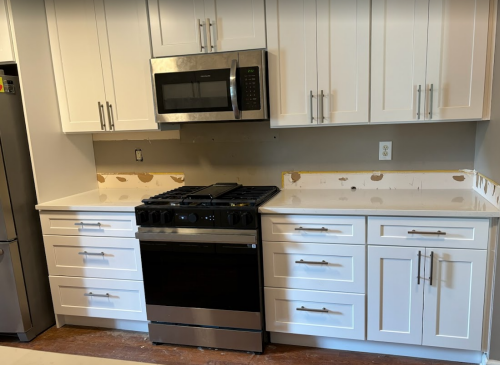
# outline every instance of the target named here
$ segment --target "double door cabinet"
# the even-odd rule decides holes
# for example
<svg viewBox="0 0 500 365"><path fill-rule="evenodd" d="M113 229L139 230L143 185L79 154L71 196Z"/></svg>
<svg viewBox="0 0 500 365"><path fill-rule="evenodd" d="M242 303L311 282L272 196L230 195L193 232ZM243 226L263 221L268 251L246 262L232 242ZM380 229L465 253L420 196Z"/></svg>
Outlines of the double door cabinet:
<svg viewBox="0 0 500 365"><path fill-rule="evenodd" d="M409 122L447 120L480 120L488 116L486 94L488 86L487 67L490 18L490 0L269 0L266 3L266 13L270 76L271 125L275 127L292 127L375 122Z"/></svg>
<svg viewBox="0 0 500 365"><path fill-rule="evenodd" d="M264 0L148 0L151 24L151 34L154 57L177 56L189 54L221 52L266 48L266 34Z"/></svg>
<svg viewBox="0 0 500 365"><path fill-rule="evenodd" d="M151 49L147 8L146 0L46 0L46 7L56 83L63 131L67 133L72 132L92 132L150 130L157 130L153 102L153 93L150 66Z"/></svg>
<svg viewBox="0 0 500 365"><path fill-rule="evenodd" d="M483 320L489 229L489 219L445 218L370 217L360 217L277 215L264 215L262 219L264 254L264 276L267 331L417 345L476 351L482 351Z"/></svg>
<svg viewBox="0 0 500 365"><path fill-rule="evenodd" d="M12 44L12 37L7 4L7 0L0 0L0 63L8 63L15 62L15 59Z"/></svg>

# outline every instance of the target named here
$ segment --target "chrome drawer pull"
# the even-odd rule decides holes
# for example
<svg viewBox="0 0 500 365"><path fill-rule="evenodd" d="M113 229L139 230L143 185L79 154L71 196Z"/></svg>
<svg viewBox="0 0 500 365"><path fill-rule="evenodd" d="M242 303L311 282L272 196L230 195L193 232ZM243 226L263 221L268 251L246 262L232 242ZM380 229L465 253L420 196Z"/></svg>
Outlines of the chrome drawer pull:
<svg viewBox="0 0 500 365"><path fill-rule="evenodd" d="M89 294L84 294L85 296L96 297L105 297L109 298L110 296L110 294L109 293L103 294L95 294L91 292L87 293Z"/></svg>
<svg viewBox="0 0 500 365"><path fill-rule="evenodd" d="M413 234L430 235L446 235L446 232L439 231L435 232L429 232L421 231L411 230L413 231L408 231L408 234Z"/></svg>
<svg viewBox="0 0 500 365"><path fill-rule="evenodd" d="M298 227L300 228L295 228L296 231L305 231L322 232L327 232L328 230L328 229L324 227L320 228L308 228Z"/></svg>
<svg viewBox="0 0 500 365"><path fill-rule="evenodd" d="M323 260L321 262L317 261L305 261L301 259L300 261L295 261L296 264L305 264L322 265L328 265L329 263Z"/></svg>
<svg viewBox="0 0 500 365"><path fill-rule="evenodd" d="M99 228L100 230L101 228L101 224L100 222L96 223L90 223L78 222L80 223L76 223L73 225L80 226L81 226L81 229L84 229L84 226L94 226Z"/></svg>
<svg viewBox="0 0 500 365"><path fill-rule="evenodd" d="M324 308L320 309L316 309L306 308L303 306L299 307L301 308L296 308L297 311L317 312L320 313L328 313L329 311L328 309Z"/></svg>
<svg viewBox="0 0 500 365"><path fill-rule="evenodd" d="M86 251L82 252L77 253L80 255L97 256L105 256L105 253L104 252L96 253L90 253Z"/></svg>

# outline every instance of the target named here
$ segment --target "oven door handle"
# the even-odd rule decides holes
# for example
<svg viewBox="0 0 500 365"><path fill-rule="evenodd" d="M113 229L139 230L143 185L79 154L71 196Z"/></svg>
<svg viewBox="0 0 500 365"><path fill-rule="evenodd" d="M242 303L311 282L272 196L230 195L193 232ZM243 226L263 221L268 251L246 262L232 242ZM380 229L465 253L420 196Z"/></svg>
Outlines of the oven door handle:
<svg viewBox="0 0 500 365"><path fill-rule="evenodd" d="M152 233L136 232L136 238L144 242L187 242L210 243L239 244L257 244L257 236L254 234L233 234L235 235L227 234L190 234L168 233Z"/></svg>
<svg viewBox="0 0 500 365"><path fill-rule="evenodd" d="M230 92L232 107L235 119L237 120L241 119L241 115L240 110L238 106L238 102L237 81L237 76L238 60L234 59L232 61L230 72Z"/></svg>

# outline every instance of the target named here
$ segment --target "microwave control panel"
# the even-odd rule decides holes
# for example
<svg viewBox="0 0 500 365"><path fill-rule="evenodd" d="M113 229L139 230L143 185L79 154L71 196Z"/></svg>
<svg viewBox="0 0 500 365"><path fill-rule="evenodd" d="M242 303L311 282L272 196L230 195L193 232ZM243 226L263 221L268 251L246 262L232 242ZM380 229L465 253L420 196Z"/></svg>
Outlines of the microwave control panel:
<svg viewBox="0 0 500 365"><path fill-rule="evenodd" d="M260 91L261 87L260 82L260 72L259 67L240 67L239 70L239 77L241 88L241 99L240 104L242 110L261 110L261 98Z"/></svg>

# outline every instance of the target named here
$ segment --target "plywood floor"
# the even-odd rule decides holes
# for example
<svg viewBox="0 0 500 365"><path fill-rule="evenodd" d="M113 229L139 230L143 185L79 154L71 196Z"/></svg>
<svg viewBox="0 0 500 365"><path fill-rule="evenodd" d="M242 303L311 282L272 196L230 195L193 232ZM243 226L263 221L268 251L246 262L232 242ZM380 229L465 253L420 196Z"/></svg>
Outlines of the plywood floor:
<svg viewBox="0 0 500 365"><path fill-rule="evenodd" d="M263 355L222 350L216 350L179 346L163 345L155 346L150 343L147 334L134 332L65 326L59 329L53 327L30 343L19 343L16 338L0 337L0 346L4 346L75 355L91 356L112 359L171 365L191 364L198 365L278 365L329 365L333 364L344 365L393 365L397 364L406 365L448 365L456 363L391 356L369 354L272 344L268 346Z"/></svg>

